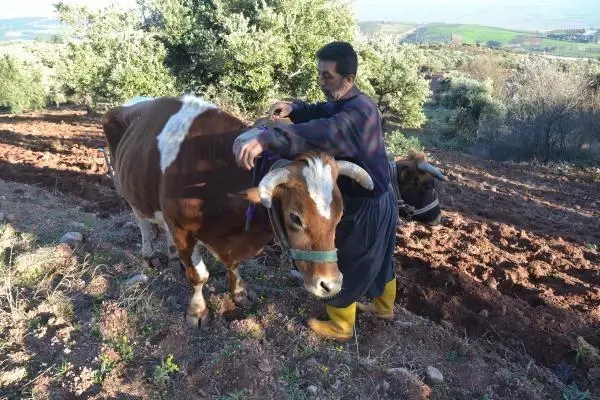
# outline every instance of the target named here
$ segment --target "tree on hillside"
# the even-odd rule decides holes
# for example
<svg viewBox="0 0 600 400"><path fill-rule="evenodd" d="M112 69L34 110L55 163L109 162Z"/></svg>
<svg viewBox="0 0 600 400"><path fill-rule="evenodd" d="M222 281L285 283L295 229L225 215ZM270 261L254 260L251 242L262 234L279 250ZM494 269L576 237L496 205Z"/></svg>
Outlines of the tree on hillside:
<svg viewBox="0 0 600 400"><path fill-rule="evenodd" d="M312 101L323 99L316 77L316 52L323 45L334 40L350 41L355 44L362 58L359 75L359 86L375 98L384 114L395 114L405 127L418 126L425 120L421 108L428 94L427 83L420 72L421 53L413 46L400 46L380 37L364 41L357 37L356 23L350 8L340 0L140 0L138 12L122 12L111 8L96 12L83 8L59 4L57 8L62 21L73 27L66 54L58 64L61 79L68 93L89 105L114 105L136 95L153 96L186 92L201 95L237 113L250 118L264 112L273 100L287 97L302 98Z"/></svg>
<svg viewBox="0 0 600 400"><path fill-rule="evenodd" d="M176 76L179 87L185 90L202 93L216 100L237 105L242 113L266 108L269 102L282 95L315 99L320 95L316 82L315 53L319 47L333 40L351 40L356 26L350 9L337 0L216 0L211 2L194 0L142 0L141 5L145 20L145 28L157 33L167 49L166 63Z"/></svg>
<svg viewBox="0 0 600 400"><path fill-rule="evenodd" d="M506 108L503 102L495 96L493 81L489 78L482 81L458 74L449 78L444 86L443 102L448 108L453 109L454 113L450 121L457 133L470 140L478 139L491 140L497 139L504 130L504 123L506 116Z"/></svg>
<svg viewBox="0 0 600 400"><path fill-rule="evenodd" d="M570 150L578 148L592 140L598 141L600 137L600 94L594 92L589 85L588 77L573 65L569 68L545 59L532 57L524 60L519 72L510 77L508 84L509 123L523 150L545 162L565 157Z"/></svg>
<svg viewBox="0 0 600 400"><path fill-rule="evenodd" d="M46 95L42 80L42 75L39 69L30 64L17 59L9 55L5 55L0 58L0 108L3 108L10 112L19 113L25 110L36 109L45 106L46 100Z"/></svg>
<svg viewBox="0 0 600 400"><path fill-rule="evenodd" d="M358 74L358 83L362 89L373 97L384 117L392 115L400 121L401 128L420 127L425 120L422 107L429 95L428 83L420 71L423 61L423 54L414 45L401 45L395 42L393 38L382 36L371 36L360 41L357 45L361 59L361 67Z"/></svg>
<svg viewBox="0 0 600 400"><path fill-rule="evenodd" d="M91 11L84 7L70 6L60 2L56 7L62 22L70 26L73 32L64 55L57 65L59 78L63 85L66 93L80 102L91 106L119 104L136 95L158 96L173 93L173 81L164 65L165 49L151 34L140 30L141 17L134 12L125 12L114 9L107 9L103 11Z"/></svg>

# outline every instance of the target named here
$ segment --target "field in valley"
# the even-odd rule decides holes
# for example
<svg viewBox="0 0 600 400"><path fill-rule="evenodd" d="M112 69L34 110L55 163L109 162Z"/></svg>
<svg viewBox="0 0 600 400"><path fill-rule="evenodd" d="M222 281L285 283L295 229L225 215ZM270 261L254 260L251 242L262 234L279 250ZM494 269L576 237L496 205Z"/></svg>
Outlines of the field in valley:
<svg viewBox="0 0 600 400"><path fill-rule="evenodd" d="M473 45L487 46L488 41L493 41L504 47L520 51L530 51L538 54L546 48L545 54L566 57L572 57L595 58L600 56L600 43L580 43L569 41L557 40L548 38L542 33L531 31L524 31L478 25L460 24L442 24L408 25L403 23L385 22L362 22L361 29L367 33L380 33L384 34L401 35L403 43L463 43Z"/></svg>
<svg viewBox="0 0 600 400"><path fill-rule="evenodd" d="M105 146L98 119L68 108L0 118L0 398L169 399L384 399L600 399L600 176L598 170L492 162L445 150L427 149L432 159L450 179L438 187L444 214L442 225L434 228L409 223L398 229L396 254L398 278L397 316L390 324L363 314L358 318L356 340L343 344L321 340L306 329L306 317L323 314L322 304L309 296L290 275L275 245L241 267L241 274L260 294L251 310L238 310L228 295L225 270L216 262L208 263L211 276L204 290L213 320L206 332L187 328L183 316L191 291L179 267L141 264L139 232L131 215L114 190L98 147ZM58 243L63 234L70 231L82 233L83 242L72 246ZM427 375L427 367L436 367L443 375L443 382L434 383Z"/></svg>

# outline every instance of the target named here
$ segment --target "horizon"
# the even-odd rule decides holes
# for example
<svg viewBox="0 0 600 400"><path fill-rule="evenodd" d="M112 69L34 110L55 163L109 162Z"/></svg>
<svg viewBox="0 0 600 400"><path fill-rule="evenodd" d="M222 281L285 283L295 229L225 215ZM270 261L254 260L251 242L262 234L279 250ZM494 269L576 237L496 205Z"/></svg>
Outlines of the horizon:
<svg viewBox="0 0 600 400"><path fill-rule="evenodd" d="M355 0L353 6L358 22L372 22L401 23L413 25L429 24L434 23L468 25L480 25L505 29L537 31L542 30L589 28L600 28L600 2L589 0L575 0L569 3L558 1L531 0L524 5L520 0L488 0L485 5L475 0L404 0L400 2L392 0ZM31 0L24 4L15 0L0 0L0 8L4 10L0 15L1 20L21 18L58 18L52 5L57 0ZM65 3L83 5L96 9L116 3L121 7L128 8L137 6L135 0L67 0ZM515 9L519 10L518 14L512 13Z"/></svg>

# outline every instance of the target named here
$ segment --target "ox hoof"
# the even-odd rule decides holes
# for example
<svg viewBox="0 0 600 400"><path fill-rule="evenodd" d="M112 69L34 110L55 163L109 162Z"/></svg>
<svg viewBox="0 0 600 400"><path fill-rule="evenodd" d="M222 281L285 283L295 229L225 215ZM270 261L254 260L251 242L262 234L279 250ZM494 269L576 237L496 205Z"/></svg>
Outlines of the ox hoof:
<svg viewBox="0 0 600 400"><path fill-rule="evenodd" d="M185 266L181 262L179 258L169 258L168 263L168 268L176 270L176 269L180 269L183 271L185 271Z"/></svg>
<svg viewBox="0 0 600 400"><path fill-rule="evenodd" d="M164 254L160 253L155 253L148 257L143 257L144 260L147 266L151 268L158 269L162 267L167 265L168 260L167 258Z"/></svg>
<svg viewBox="0 0 600 400"><path fill-rule="evenodd" d="M256 293L251 289L245 287L244 291L238 293L233 296L234 303L240 307L245 309L249 309L253 304L257 297Z"/></svg>
<svg viewBox="0 0 600 400"><path fill-rule="evenodd" d="M189 326L193 328L195 328L206 329L208 326L210 321L209 320L209 316L208 309L207 309L199 315L194 315L187 313L186 316L186 321Z"/></svg>

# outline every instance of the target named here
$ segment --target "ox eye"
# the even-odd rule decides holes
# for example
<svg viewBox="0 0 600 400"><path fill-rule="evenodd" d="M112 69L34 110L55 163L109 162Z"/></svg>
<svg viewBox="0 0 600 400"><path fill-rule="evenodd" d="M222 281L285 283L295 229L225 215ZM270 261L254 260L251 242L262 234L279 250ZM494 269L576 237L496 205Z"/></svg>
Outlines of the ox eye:
<svg viewBox="0 0 600 400"><path fill-rule="evenodd" d="M296 226L297 227L302 228L303 226L301 218L296 214L294 213L290 213L289 217L292 224Z"/></svg>

